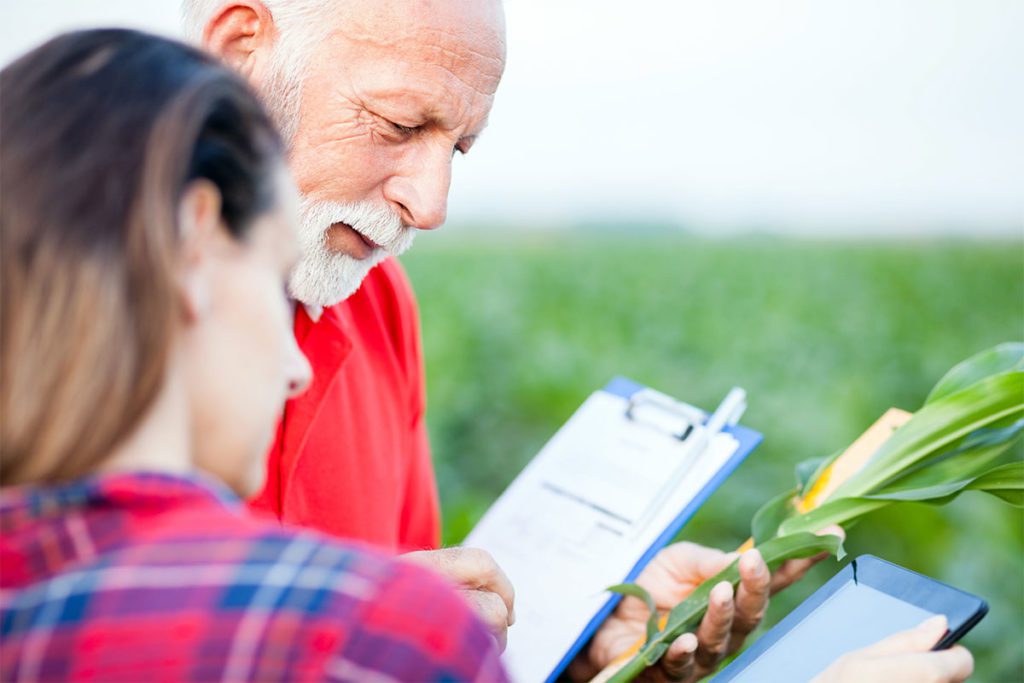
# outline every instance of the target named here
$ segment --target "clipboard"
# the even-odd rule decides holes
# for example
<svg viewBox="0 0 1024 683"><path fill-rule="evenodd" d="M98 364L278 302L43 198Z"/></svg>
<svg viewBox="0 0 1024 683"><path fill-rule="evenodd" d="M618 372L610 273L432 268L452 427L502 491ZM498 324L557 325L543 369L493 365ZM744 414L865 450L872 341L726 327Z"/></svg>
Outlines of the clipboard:
<svg viewBox="0 0 1024 683"><path fill-rule="evenodd" d="M517 623L510 629L504 662L512 678L523 683L554 681L586 644L622 598L604 591L608 585L634 580L657 552L671 541L693 515L762 440L761 434L735 423L745 403L709 438L708 413L626 378L616 377L599 391L593 393L499 498L469 535L463 545L487 549L507 573L517 592Z"/></svg>

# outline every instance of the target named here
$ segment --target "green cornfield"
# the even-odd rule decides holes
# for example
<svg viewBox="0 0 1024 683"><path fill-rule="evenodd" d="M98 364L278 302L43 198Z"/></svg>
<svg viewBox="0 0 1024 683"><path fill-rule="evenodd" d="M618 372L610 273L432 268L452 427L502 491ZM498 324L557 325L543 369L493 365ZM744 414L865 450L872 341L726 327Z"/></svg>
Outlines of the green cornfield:
<svg viewBox="0 0 1024 683"><path fill-rule="evenodd" d="M791 485L795 463L844 448L890 406L917 409L935 382L955 363L1003 340L1024 339L1024 241L817 241L751 237L717 240L662 235L574 231L545 234L509 231L487 238L465 231L424 235L404 260L420 300L428 378L428 417L444 512L445 543L458 543L490 504L587 395L618 373L710 409L733 384L748 390L749 408L743 422L766 435L763 443L682 531L681 538L733 549L750 535L750 518L764 501ZM946 508L899 505L865 519L848 532L850 556L868 552L981 595L991 603L991 613L963 642L975 652L977 681L1024 681L1024 514L982 494L968 493ZM765 625L773 624L842 566L831 560L773 601Z"/></svg>

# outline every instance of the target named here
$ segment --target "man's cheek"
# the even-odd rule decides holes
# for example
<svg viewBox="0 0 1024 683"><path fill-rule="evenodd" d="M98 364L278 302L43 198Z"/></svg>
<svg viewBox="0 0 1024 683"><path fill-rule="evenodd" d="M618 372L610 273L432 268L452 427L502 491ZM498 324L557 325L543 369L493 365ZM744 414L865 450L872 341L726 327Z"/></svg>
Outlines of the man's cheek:
<svg viewBox="0 0 1024 683"><path fill-rule="evenodd" d="M356 126L339 126L335 128L335 135L321 140L317 143L301 147L297 146L290 160L300 190L303 194L316 196L323 187L337 182L341 177L361 175L371 163L374 155L374 131Z"/></svg>

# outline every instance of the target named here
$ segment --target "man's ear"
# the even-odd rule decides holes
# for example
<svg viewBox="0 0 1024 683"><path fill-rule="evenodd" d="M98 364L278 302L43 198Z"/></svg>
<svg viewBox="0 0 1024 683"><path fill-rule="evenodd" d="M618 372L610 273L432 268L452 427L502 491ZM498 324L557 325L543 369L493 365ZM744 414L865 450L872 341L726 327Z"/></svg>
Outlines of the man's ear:
<svg viewBox="0 0 1024 683"><path fill-rule="evenodd" d="M179 249L178 278L178 288L186 321L190 323L205 317L210 307L212 285L210 271L211 256L224 230L221 217L221 195L216 186L208 180L202 179L191 182L184 192L178 206Z"/></svg>
<svg viewBox="0 0 1024 683"><path fill-rule="evenodd" d="M258 84L269 63L277 33L271 12L258 0L236 0L221 6L207 22L202 32L202 44L205 49L217 56L229 66L250 80Z"/></svg>

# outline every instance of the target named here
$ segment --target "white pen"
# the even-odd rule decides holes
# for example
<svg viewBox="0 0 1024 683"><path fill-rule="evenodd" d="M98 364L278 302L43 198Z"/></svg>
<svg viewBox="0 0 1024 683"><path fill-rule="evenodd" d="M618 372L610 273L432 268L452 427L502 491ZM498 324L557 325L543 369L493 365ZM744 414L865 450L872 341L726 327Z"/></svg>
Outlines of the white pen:
<svg viewBox="0 0 1024 683"><path fill-rule="evenodd" d="M746 408L746 393L742 388L734 387L729 392L716 409L706 421L705 428L708 438L718 434L727 426L735 425Z"/></svg>

